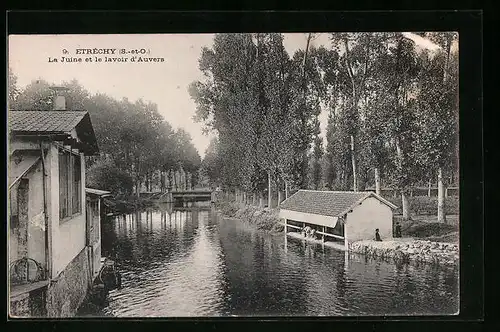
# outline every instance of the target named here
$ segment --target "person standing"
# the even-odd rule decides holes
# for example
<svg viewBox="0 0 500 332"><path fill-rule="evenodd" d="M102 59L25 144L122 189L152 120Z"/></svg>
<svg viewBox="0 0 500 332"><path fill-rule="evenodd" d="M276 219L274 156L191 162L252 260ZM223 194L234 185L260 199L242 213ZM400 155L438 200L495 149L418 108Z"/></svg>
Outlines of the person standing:
<svg viewBox="0 0 500 332"><path fill-rule="evenodd" d="M395 237L399 238L402 237L401 230L401 226L399 222L397 222L395 228Z"/></svg>

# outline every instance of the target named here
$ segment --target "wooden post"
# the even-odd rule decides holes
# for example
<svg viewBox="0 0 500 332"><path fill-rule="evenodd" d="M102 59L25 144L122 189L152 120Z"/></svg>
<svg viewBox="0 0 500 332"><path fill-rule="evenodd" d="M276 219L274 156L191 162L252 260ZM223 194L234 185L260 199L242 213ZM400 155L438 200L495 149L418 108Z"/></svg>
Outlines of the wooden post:
<svg viewBox="0 0 500 332"><path fill-rule="evenodd" d="M287 219L285 219L284 225L284 229L285 235L286 237L287 229Z"/></svg>
<svg viewBox="0 0 500 332"><path fill-rule="evenodd" d="M343 232L345 247L346 253L349 249L349 243L346 230L345 219L344 220L344 226L343 228L344 232Z"/></svg>
<svg viewBox="0 0 500 332"><path fill-rule="evenodd" d="M325 226L322 227L323 232L322 237L322 241L324 244L325 240L325 234L324 236L325 230Z"/></svg>
<svg viewBox="0 0 500 332"><path fill-rule="evenodd" d="M285 236L285 240L284 247L285 253L287 253L287 244L288 246L287 239L287 234L285 231L284 238Z"/></svg>

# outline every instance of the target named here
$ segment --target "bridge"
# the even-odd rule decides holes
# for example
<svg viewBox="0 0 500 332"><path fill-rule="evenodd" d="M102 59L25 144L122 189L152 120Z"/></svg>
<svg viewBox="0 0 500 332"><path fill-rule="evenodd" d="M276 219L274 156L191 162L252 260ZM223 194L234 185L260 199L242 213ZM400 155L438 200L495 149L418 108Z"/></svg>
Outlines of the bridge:
<svg viewBox="0 0 500 332"><path fill-rule="evenodd" d="M215 202L215 192L208 190L181 190L183 191L178 191L156 192L144 192L140 193L140 198L146 198L154 200L158 200L161 202L181 202L208 201Z"/></svg>

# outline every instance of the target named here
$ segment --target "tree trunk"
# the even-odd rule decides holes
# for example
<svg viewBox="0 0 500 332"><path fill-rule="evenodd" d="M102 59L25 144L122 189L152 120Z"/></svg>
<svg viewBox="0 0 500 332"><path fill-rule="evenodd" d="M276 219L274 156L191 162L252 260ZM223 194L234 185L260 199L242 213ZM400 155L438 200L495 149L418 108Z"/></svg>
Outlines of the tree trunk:
<svg viewBox="0 0 500 332"><path fill-rule="evenodd" d="M271 174L269 170L268 172L268 208L271 208L272 206L272 196L271 179Z"/></svg>
<svg viewBox="0 0 500 332"><path fill-rule="evenodd" d="M168 177L170 190L172 189L173 185L172 173L172 169L169 169L168 173Z"/></svg>
<svg viewBox="0 0 500 332"><path fill-rule="evenodd" d="M403 219L405 220L409 220L410 218L410 203L408 199L408 197L405 191L402 191L401 193L402 203L402 207Z"/></svg>
<svg viewBox="0 0 500 332"><path fill-rule="evenodd" d="M163 171L160 171L160 192L163 193L164 193L165 187L165 182L164 175Z"/></svg>
<svg viewBox="0 0 500 332"><path fill-rule="evenodd" d="M374 169L375 181L375 190L377 195L381 195L381 191L380 180L379 168L378 167Z"/></svg>
<svg viewBox="0 0 500 332"><path fill-rule="evenodd" d="M431 197L431 190L432 182L432 178L429 178L428 185L428 191L427 196L430 197Z"/></svg>
<svg viewBox="0 0 500 332"><path fill-rule="evenodd" d="M437 216L438 222L446 223L445 202L445 189L443 180L442 167L438 167L438 211ZM450 54L451 48L452 36L448 35L446 42L446 54L445 65L443 73L443 84L446 84L448 76L448 71Z"/></svg>
<svg viewBox="0 0 500 332"><path fill-rule="evenodd" d="M281 198L282 194L280 189L277 190L278 194L278 200L277 207L279 208L281 204Z"/></svg>
<svg viewBox="0 0 500 332"><path fill-rule="evenodd" d="M140 189L141 183L140 179L136 179L136 197L139 198L140 196Z"/></svg>
<svg viewBox="0 0 500 332"><path fill-rule="evenodd" d="M173 178L174 180L174 187L176 191L178 190L177 183L177 171L174 170Z"/></svg>
<svg viewBox="0 0 500 332"><path fill-rule="evenodd" d="M443 168L439 167L438 172L438 214L437 216L438 222L446 223L445 204L445 199L444 195L445 189L443 181L442 169Z"/></svg>
<svg viewBox="0 0 500 332"><path fill-rule="evenodd" d="M285 199L288 199L288 183L289 182L285 181Z"/></svg>
<svg viewBox="0 0 500 332"><path fill-rule="evenodd" d="M355 147L354 136L352 135L350 136L351 142L351 158L353 173L353 191L356 192L358 191L357 174L357 168L355 152Z"/></svg>
<svg viewBox="0 0 500 332"><path fill-rule="evenodd" d="M400 186L402 201L402 207L403 219L407 221L410 217L410 204L407 195L407 188ZM403 153L399 143L399 139L396 139L396 150L398 158L398 162L401 169L402 169Z"/></svg>

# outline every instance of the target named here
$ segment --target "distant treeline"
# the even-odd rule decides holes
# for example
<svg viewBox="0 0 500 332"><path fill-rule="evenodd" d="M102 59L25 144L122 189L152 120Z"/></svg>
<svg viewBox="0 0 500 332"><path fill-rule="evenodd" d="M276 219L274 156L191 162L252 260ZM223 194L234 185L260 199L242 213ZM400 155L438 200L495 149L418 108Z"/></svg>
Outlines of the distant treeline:
<svg viewBox="0 0 500 332"><path fill-rule="evenodd" d="M85 110L89 112L100 150L100 156L87 158L87 169L86 186L111 191L117 196L128 197L134 193L138 195L140 190L165 190L167 186L179 189L193 186L197 184L201 159L191 140L190 135L183 129L174 130L170 124L160 115L156 104L139 100L132 102L126 99L117 100L104 94L91 94L75 80L61 84L69 89L65 94L67 110ZM18 88L14 73L9 68L9 109L30 110L53 110L53 92L50 88L51 84L43 80L35 80L23 88Z"/></svg>

